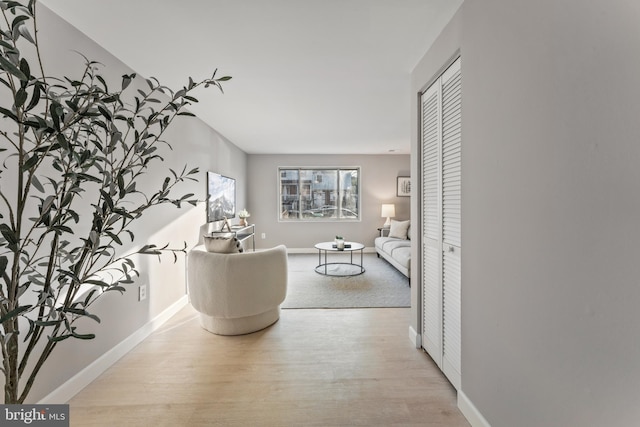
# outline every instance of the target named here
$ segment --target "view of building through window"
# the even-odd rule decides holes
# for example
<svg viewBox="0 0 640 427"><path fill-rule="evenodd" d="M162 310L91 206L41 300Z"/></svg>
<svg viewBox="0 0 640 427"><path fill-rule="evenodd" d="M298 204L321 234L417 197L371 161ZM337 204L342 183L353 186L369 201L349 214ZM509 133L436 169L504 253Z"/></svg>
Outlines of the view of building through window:
<svg viewBox="0 0 640 427"><path fill-rule="evenodd" d="M314 169L292 168L279 168L280 186L280 220L316 220L321 219L354 220L359 219L359 168L318 168Z"/></svg>

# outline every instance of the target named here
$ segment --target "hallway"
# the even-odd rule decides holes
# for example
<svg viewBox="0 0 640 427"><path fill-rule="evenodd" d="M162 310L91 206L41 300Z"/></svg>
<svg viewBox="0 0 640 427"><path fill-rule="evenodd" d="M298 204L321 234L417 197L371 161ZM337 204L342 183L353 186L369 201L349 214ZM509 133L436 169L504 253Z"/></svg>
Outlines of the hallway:
<svg viewBox="0 0 640 427"><path fill-rule="evenodd" d="M470 426L456 407L454 390L426 354L413 348L407 336L409 308L355 309L284 309L279 321L271 327L253 334L231 337L213 335L200 328L195 311L188 305L163 326L70 401L72 426L202 426L209 425L232 426L453 426Z"/></svg>

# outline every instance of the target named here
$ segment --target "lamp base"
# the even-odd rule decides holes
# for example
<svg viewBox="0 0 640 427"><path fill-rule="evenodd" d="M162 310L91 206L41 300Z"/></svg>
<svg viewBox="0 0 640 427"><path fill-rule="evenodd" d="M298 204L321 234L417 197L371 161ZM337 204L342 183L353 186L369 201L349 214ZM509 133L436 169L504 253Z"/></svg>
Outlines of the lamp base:
<svg viewBox="0 0 640 427"><path fill-rule="evenodd" d="M383 225L383 228L390 228L391 224L391 222L390 217L387 217L386 221Z"/></svg>

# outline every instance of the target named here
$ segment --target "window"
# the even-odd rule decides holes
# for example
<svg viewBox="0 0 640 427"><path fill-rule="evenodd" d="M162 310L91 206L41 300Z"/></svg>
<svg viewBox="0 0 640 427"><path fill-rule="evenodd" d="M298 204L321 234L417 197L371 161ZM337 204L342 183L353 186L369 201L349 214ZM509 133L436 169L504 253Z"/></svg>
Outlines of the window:
<svg viewBox="0 0 640 427"><path fill-rule="evenodd" d="M310 169L281 167L279 171L279 186L280 190L279 199L280 211L279 218L284 221L345 220L359 220L359 176L360 172L359 168L318 168Z"/></svg>

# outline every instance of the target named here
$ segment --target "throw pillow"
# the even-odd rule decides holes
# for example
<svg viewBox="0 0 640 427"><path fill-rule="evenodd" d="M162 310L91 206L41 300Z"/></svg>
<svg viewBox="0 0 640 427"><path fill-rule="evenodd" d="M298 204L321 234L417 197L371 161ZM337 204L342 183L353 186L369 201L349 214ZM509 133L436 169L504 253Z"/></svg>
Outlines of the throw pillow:
<svg viewBox="0 0 640 427"><path fill-rule="evenodd" d="M391 220L391 224L389 234L388 236L407 240L407 234L410 224L410 220L403 221L399 221Z"/></svg>
<svg viewBox="0 0 640 427"><path fill-rule="evenodd" d="M220 253L238 253L243 252L242 246L236 237L215 236L205 235L204 240L205 249L209 252Z"/></svg>

